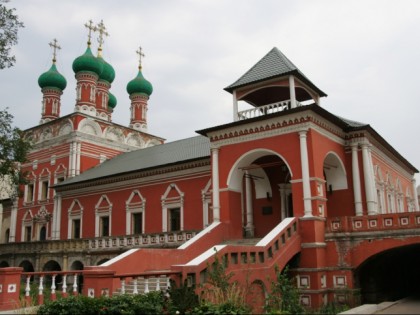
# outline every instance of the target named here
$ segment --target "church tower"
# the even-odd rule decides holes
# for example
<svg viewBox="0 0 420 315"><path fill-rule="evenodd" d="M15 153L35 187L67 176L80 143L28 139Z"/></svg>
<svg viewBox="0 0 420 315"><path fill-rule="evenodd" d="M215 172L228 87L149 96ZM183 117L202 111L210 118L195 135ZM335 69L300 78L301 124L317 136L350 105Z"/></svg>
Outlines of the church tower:
<svg viewBox="0 0 420 315"><path fill-rule="evenodd" d="M77 93L76 100L76 106L75 111L83 112L92 115L92 114L96 115L96 90L99 78L103 70L103 64L93 54L91 50L91 32L98 29L92 25L93 21L89 21L89 24L85 24L89 31L88 37L87 48L84 54L76 58L73 63L72 66L77 82L76 89Z"/></svg>
<svg viewBox="0 0 420 315"><path fill-rule="evenodd" d="M147 132L147 112L148 108L147 105L149 98L153 91L153 88L151 83L145 79L142 73L142 68L141 59L145 56L142 52L141 46L138 51L136 51L139 56L139 62L138 73L136 77L128 83L126 89L130 97L131 103L131 114L130 123L129 127L140 131Z"/></svg>
<svg viewBox="0 0 420 315"><path fill-rule="evenodd" d="M38 83L41 88L42 94L43 94L42 109L40 124L53 120L60 117L61 99L61 95L63 94L63 90L66 88L67 82L65 78L58 71L56 65L56 57L57 49L62 49L58 45L55 38L52 43L48 44L53 48L53 56L52 65L50 69L39 77Z"/></svg>
<svg viewBox="0 0 420 315"><path fill-rule="evenodd" d="M110 121L110 108L111 112L115 106L111 107L115 104L116 106L116 101L115 97L111 101L111 106L109 106L109 102L110 98L109 91L111 85L115 78L115 72L112 66L103 59L102 54L104 40L104 36L109 36L103 23L103 21L101 21L96 28L99 32L99 36L98 40L99 44L97 57L98 61L102 64L102 71L99 76L97 84L96 93L96 115L101 118Z"/></svg>

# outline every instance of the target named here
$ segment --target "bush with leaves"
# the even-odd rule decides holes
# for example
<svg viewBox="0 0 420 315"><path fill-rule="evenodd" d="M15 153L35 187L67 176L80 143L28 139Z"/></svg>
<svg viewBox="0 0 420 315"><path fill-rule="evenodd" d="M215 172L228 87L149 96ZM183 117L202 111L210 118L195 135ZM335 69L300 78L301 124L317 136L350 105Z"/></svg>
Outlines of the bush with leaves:
<svg viewBox="0 0 420 315"><path fill-rule="evenodd" d="M37 314L42 315L51 315L55 314L66 315L80 314L85 315L94 315L98 314L107 315L112 315L124 314L128 315L143 314L161 314L166 312L166 298L161 290L142 295L118 295L110 297L91 298L84 296L72 296L67 298L63 298L53 302L49 302L39 307Z"/></svg>
<svg viewBox="0 0 420 315"><path fill-rule="evenodd" d="M267 313L276 314L301 314L305 312L305 310L301 304L300 305L299 293L298 289L292 280L289 274L289 268L287 265L283 271L278 270L280 269L276 265L276 281L271 282L271 291L268 295L266 303L265 309Z"/></svg>
<svg viewBox="0 0 420 315"><path fill-rule="evenodd" d="M169 296L169 300L168 311L172 314L177 314L175 313L184 314L190 312L199 305L199 298L195 290L195 286L189 286L185 283L178 287L175 282L171 282L171 285L168 291Z"/></svg>
<svg viewBox="0 0 420 315"><path fill-rule="evenodd" d="M246 303L246 289L237 282L230 280L235 275L231 272L227 273L227 263L225 255L221 261L216 253L214 261L212 264L208 264L207 269L207 282L201 287L200 306L194 309L192 313L205 314L249 314L251 310L249 306Z"/></svg>

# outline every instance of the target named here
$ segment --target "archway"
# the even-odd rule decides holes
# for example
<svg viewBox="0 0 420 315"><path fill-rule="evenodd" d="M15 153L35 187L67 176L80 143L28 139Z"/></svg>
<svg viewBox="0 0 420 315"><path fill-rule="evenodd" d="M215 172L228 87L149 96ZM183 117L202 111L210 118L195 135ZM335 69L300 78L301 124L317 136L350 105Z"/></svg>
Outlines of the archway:
<svg viewBox="0 0 420 315"><path fill-rule="evenodd" d="M323 170L325 179L325 187L323 190L322 195L327 196L327 206L328 216L335 216L354 215L353 209L350 204L347 208L341 201L344 200L348 197L346 194L350 193L348 189L347 178L345 168L343 163L337 154L333 152L329 152L326 156L324 160L323 166Z"/></svg>
<svg viewBox="0 0 420 315"><path fill-rule="evenodd" d="M260 238L264 236L285 218L292 215L293 211L292 203L289 202L292 193L290 181L292 176L289 165L280 155L273 151L263 149L259 149L248 152L239 158L232 167L228 176L227 183L230 191L234 191L240 193L241 197L241 204L238 204L234 211L241 211L242 224L245 237L253 237Z"/></svg>
<svg viewBox="0 0 420 315"><path fill-rule="evenodd" d="M2 268L9 267L9 263L6 261L1 261L0 264L0 268Z"/></svg>
<svg viewBox="0 0 420 315"><path fill-rule="evenodd" d="M412 295L418 294L420 291L418 284L420 281L420 270L418 267L420 264L420 244L415 244L388 250L375 255L367 260L356 269L355 274L356 284L360 287L361 291L362 303L379 303L385 301L394 301Z"/></svg>
<svg viewBox="0 0 420 315"><path fill-rule="evenodd" d="M266 290L263 282L259 280L256 280L250 284L249 290L246 297L247 303L249 305L252 307L252 312L255 314L262 314L264 313L264 309L266 297Z"/></svg>
<svg viewBox="0 0 420 315"><path fill-rule="evenodd" d="M44 265L42 271L61 271L62 269L58 262L54 260L50 260ZM52 277L51 275L47 275L46 277L45 275L45 282L48 287L52 282ZM61 275L57 275L55 279L56 284L58 284L62 283L62 277Z"/></svg>
<svg viewBox="0 0 420 315"><path fill-rule="evenodd" d="M28 260L26 260L22 261L19 265L19 267L23 268L23 272L34 272L34 268L32 263Z"/></svg>

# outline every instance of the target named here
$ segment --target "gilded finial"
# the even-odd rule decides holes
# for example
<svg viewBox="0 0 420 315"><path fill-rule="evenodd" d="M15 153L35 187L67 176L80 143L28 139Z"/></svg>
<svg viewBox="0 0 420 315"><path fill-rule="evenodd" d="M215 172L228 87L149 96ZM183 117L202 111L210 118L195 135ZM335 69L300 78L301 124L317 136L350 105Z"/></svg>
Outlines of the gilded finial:
<svg viewBox="0 0 420 315"><path fill-rule="evenodd" d="M103 20L101 20L101 22L97 25L97 29L99 33L98 44L99 42L98 52L98 56L102 55L101 54L102 48L102 46L104 42L104 36L109 36L109 35L106 30L104 23L103 25Z"/></svg>
<svg viewBox="0 0 420 315"><path fill-rule="evenodd" d="M50 41L49 46L53 48L53 60L52 60L55 65L56 62L56 57L57 49L61 49L61 47L57 44L57 40L55 39L53 39L53 42L51 42Z"/></svg>
<svg viewBox="0 0 420 315"><path fill-rule="evenodd" d="M136 52L139 56L139 65L138 67L140 71L142 68L142 57L145 57L145 55L142 51L142 47L140 45L139 50L136 51Z"/></svg>
<svg viewBox="0 0 420 315"><path fill-rule="evenodd" d="M89 20L89 24L87 23L84 24L85 27L88 28L89 32L88 33L88 47L90 47L91 43L92 31L95 32L98 30L96 26L93 26L93 21L91 20Z"/></svg>

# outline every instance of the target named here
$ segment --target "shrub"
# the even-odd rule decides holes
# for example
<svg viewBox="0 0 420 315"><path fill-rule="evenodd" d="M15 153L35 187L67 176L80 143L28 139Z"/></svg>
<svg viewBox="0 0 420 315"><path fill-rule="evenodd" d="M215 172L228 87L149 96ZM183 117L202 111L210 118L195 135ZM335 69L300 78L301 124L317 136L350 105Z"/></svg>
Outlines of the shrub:
<svg viewBox="0 0 420 315"><path fill-rule="evenodd" d="M227 264L225 256L220 261L216 252L214 263L207 266L207 282L201 287L200 306L194 309L195 313L204 314L211 314L215 312L218 314L250 314L250 308L246 303L246 292L245 288L240 286L239 283L230 281L234 274L232 272L228 273L226 269Z"/></svg>
<svg viewBox="0 0 420 315"><path fill-rule="evenodd" d="M110 297L91 298L84 296L73 296L44 304L38 310L37 314L43 315L56 314L65 315L76 314L91 315L101 314L105 315L110 314L134 314L162 314L165 308L165 298L162 292L151 292L144 295L118 295Z"/></svg>
<svg viewBox="0 0 420 315"><path fill-rule="evenodd" d="M268 313L275 314L301 314L306 311L300 303L299 298L299 292L289 275L289 269L287 265L281 273L276 265L276 281L271 283L271 293L268 295L265 308Z"/></svg>
<svg viewBox="0 0 420 315"><path fill-rule="evenodd" d="M185 283L179 287L173 282L170 287L168 291L169 296L169 300L168 311L174 314L178 312L182 314L189 312L193 309L199 305L199 298L195 291L195 286L187 286Z"/></svg>

